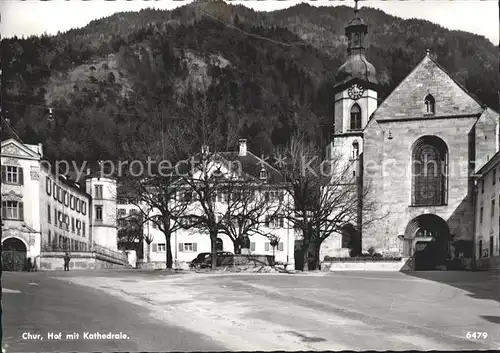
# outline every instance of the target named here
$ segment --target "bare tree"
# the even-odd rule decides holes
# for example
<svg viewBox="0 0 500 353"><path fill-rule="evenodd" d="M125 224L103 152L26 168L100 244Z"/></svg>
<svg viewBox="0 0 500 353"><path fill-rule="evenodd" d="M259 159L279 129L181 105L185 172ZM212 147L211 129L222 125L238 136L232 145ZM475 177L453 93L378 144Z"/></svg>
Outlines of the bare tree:
<svg viewBox="0 0 500 353"><path fill-rule="evenodd" d="M190 220L190 227L208 233L211 240L212 268L215 269L217 261L216 254L217 237L220 233L231 234L232 239L239 241L240 236L230 231L230 223L236 217L246 220L247 229L254 227L254 222L249 222L250 218L255 220L250 210L242 205L250 205L251 195L247 191L249 186L253 184L259 184L259 180L252 180L243 175L240 164L234 161L230 161L224 158L221 153L227 151L230 146L236 146L238 126L230 120L223 119L224 115L223 108L218 102L209 102L205 97L201 97L189 112L190 116L183 125L183 132L178 135L181 139L177 145L183 147L177 151L181 157L191 156L189 165L182 169L178 185L179 190L183 190L184 194L189 196L185 200L189 205L185 213ZM217 202L221 197L225 198L224 202ZM244 212L247 216L243 217Z"/></svg>
<svg viewBox="0 0 500 353"><path fill-rule="evenodd" d="M302 243L304 270L318 269L320 265L319 253L322 242L334 233L342 233L346 227L354 225L360 230L361 222L369 222L373 220L376 204L372 201L367 199L368 187L363 185L359 176L353 176L352 170L356 170L358 160L348 161L340 154L334 153L324 159L322 151L318 144L307 139L305 135L295 134L285 147L277 149L278 170L285 176L287 188L294 202L288 204L286 216L293 225L302 231Z"/></svg>
<svg viewBox="0 0 500 353"><path fill-rule="evenodd" d="M226 235L232 240L235 254L241 253L241 248L245 237L256 234L268 237L270 235L263 230L263 226L271 219L279 216L282 209L282 204L284 200L284 192L281 190L276 190L276 185L266 185L260 180L249 180L250 176L242 176L243 180L236 183L229 182L222 185L223 192L222 205L225 212L222 220L220 232ZM271 195L278 195L276 198Z"/></svg>
<svg viewBox="0 0 500 353"><path fill-rule="evenodd" d="M118 216L117 220L118 228L118 242L128 248L133 244L145 242L147 244L146 261L149 263L151 259L149 249L150 251L150 244L152 243L153 239L152 235L144 232L144 227L145 223L143 218L138 208L137 209L137 213L133 213L128 215Z"/></svg>
<svg viewBox="0 0 500 353"><path fill-rule="evenodd" d="M267 236L270 241L270 244L273 250L273 263L275 263L275 255L276 247L279 245L280 239L281 241L280 237L272 234Z"/></svg>
<svg viewBox="0 0 500 353"><path fill-rule="evenodd" d="M176 155L176 144L179 140L180 130L175 127L177 119L175 113L160 105L154 114L150 125L142 125L137 127L134 137L123 145L129 163L128 168L120 171L121 177L121 191L135 201L135 206L140 210L142 223L150 222L157 225L158 229L164 234L166 243L166 269L172 269L173 259L171 245L171 237L174 232L183 227L180 221L187 207L184 203L176 201L178 176L175 175ZM133 166L133 161L139 161L134 165L141 166L139 171ZM145 239L148 244L148 249L152 239ZM147 172L143 167L147 163Z"/></svg>

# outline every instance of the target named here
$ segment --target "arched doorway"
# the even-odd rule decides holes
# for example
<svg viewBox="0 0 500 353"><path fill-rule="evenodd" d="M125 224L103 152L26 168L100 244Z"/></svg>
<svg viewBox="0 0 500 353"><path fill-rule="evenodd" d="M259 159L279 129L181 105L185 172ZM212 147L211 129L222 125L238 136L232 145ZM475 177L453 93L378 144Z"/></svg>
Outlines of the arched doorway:
<svg viewBox="0 0 500 353"><path fill-rule="evenodd" d="M216 251L223 251L223 242L221 238L217 238L216 241Z"/></svg>
<svg viewBox="0 0 500 353"><path fill-rule="evenodd" d="M451 238L449 228L446 222L439 216L432 214L424 214L417 217L410 221L406 229L405 234L406 240L410 242L410 252L414 259L414 270L435 270L442 266L446 266L446 262L450 255L450 242Z"/></svg>
<svg viewBox="0 0 500 353"><path fill-rule="evenodd" d="M25 263L27 252L26 246L22 240L13 237L6 239L2 242L2 271L22 271Z"/></svg>

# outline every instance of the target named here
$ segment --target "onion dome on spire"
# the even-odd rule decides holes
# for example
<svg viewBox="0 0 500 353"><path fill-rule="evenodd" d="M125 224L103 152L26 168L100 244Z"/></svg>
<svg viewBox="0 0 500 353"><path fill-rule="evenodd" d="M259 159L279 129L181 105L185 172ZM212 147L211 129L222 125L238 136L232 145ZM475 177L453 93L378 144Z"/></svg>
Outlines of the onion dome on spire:
<svg viewBox="0 0 500 353"><path fill-rule="evenodd" d="M377 84L376 71L373 65L369 63L365 56L366 49L365 44L365 39L368 32L368 27L360 17L358 7L358 0L355 0L354 18L350 20L345 30L345 34L348 40L348 59L338 70L335 77L336 83L336 87L346 84L354 79L360 80L368 84Z"/></svg>

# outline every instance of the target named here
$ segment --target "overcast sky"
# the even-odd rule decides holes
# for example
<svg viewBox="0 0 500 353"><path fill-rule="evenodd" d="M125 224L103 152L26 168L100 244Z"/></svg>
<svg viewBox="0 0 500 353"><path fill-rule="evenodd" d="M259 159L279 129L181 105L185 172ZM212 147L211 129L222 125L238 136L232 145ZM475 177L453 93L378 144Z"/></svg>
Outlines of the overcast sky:
<svg viewBox="0 0 500 353"><path fill-rule="evenodd" d="M138 0L132 1L119 0L115 1L95 0L89 1L73 0L69 1L61 0L44 1L34 0L21 1L17 0L3 0L0 5L1 13L1 37L39 35L45 32L49 34L55 34L59 31L63 32L70 29L84 26L93 20L111 15L116 12L127 11L137 11L144 8L152 7L162 9L171 9L192 2L188 0L182 1L167 0L149 1ZM450 29L461 30L483 35L492 41L497 46L499 42L499 9L497 0L410 0L400 1L360 0L360 7L367 6L380 9L387 13L404 18L416 18L425 19ZM350 0L340 1L275 1L271 0L261 1L228 1L233 4L242 4L258 11L270 11L290 7L302 2L307 2L314 6L335 6L342 5L353 6L354 1Z"/></svg>

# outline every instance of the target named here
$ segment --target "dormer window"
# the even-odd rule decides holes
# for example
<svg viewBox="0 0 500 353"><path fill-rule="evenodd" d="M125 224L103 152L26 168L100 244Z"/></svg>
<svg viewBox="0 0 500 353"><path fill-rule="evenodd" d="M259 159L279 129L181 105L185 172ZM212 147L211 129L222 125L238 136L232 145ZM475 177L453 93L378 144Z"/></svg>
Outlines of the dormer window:
<svg viewBox="0 0 500 353"><path fill-rule="evenodd" d="M425 106L425 114L435 114L435 101L434 97L430 94L429 93L426 97L424 102Z"/></svg>
<svg viewBox="0 0 500 353"><path fill-rule="evenodd" d="M261 180L266 180L267 178L267 174L265 169L263 167L260 171L260 176L259 176Z"/></svg>
<svg viewBox="0 0 500 353"><path fill-rule="evenodd" d="M352 159L354 160L358 159L359 153L359 143L356 141L354 141L352 145L353 146L352 155Z"/></svg>
<svg viewBox="0 0 500 353"><path fill-rule="evenodd" d="M350 118L351 116L350 125L350 129L353 130L360 130L361 128L361 109L358 104L354 104L351 109L351 111Z"/></svg>

